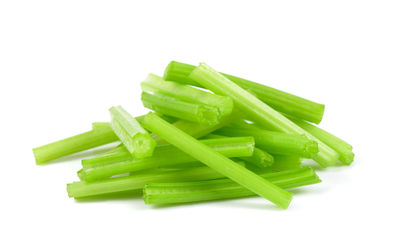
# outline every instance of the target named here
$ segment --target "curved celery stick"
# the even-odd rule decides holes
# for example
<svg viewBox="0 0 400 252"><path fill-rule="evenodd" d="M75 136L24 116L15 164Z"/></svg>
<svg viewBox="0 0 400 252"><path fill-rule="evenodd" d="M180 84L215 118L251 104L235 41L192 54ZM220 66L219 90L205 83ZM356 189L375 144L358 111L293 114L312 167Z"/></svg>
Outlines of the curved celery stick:
<svg viewBox="0 0 400 252"><path fill-rule="evenodd" d="M61 140L45 145L39 147L33 148L33 151L35 158L37 164L42 164L55 159L75 153L86 150L106 144L119 140L114 133L110 128L103 128L101 129L94 130L77 135Z"/></svg>
<svg viewBox="0 0 400 252"><path fill-rule="evenodd" d="M133 157L138 158L143 158L151 156L156 145L156 143L151 137L149 133L141 127L138 121L134 118L120 106L110 108L111 120L111 126L115 133Z"/></svg>
<svg viewBox="0 0 400 252"><path fill-rule="evenodd" d="M227 78L235 83L244 89L248 90L262 101L266 103L274 109L289 115L308 121L313 122L318 124L322 119L325 106L321 104L299 97L283 91L264 85L234 76L221 73ZM203 87L188 77L195 67L195 66L174 61L171 61L165 70L164 75L164 79L180 83Z"/></svg>
<svg viewBox="0 0 400 252"><path fill-rule="evenodd" d="M175 98L171 96L160 94L150 94L143 91L141 98L144 106L154 111L159 112L163 114L198 123L208 125L217 125L221 117L221 116L217 108L209 106L193 103L186 102Z"/></svg>
<svg viewBox="0 0 400 252"><path fill-rule="evenodd" d="M308 158L312 158L318 151L318 143L309 139L303 135L297 135L259 129L255 127L242 128L230 127L225 127L216 131L217 134L228 136L252 136L255 138L256 146L272 154L285 155L298 155L302 157Z"/></svg>
<svg viewBox="0 0 400 252"><path fill-rule="evenodd" d="M218 110L221 116L227 116L232 112L233 108L233 103L232 99L226 96L222 96L211 93L189 86L170 81L166 81L162 78L158 76L153 74L149 74L146 80L141 83L141 87L144 92L149 93L157 93L162 94L173 97L180 100L190 103L194 103L214 107Z"/></svg>
<svg viewBox="0 0 400 252"><path fill-rule="evenodd" d="M146 185L143 191L143 197L146 204L170 204L194 202L239 198L244 197L253 196L256 194L251 191L228 179L216 179L218 180L191 182L171 183L153 183ZM292 170L262 175L262 177L268 180L277 186L284 188L291 188L318 183L321 181L315 173L312 168L300 168Z"/></svg>
<svg viewBox="0 0 400 252"><path fill-rule="evenodd" d="M336 152L313 136L267 105L251 94L204 63L202 63L192 71L189 77L215 93L230 96L234 101L235 105L263 127L271 128L278 131L303 135L305 135L311 140L315 140L318 144L319 152L312 158L323 167L334 165L337 161L339 156L337 152Z"/></svg>
<svg viewBox="0 0 400 252"><path fill-rule="evenodd" d="M353 162L354 158L354 154L352 151L352 146L346 142L341 139L322 129L316 126L301 120L293 120L296 124L323 142L334 150L338 153L340 154L339 159L342 163L346 165L350 165Z"/></svg>
<svg viewBox="0 0 400 252"><path fill-rule="evenodd" d="M260 168L265 168L269 167L273 164L274 160L274 157L265 151L255 147L254 150L253 155L249 157L240 157L239 159L243 160ZM205 137L208 139L213 139L224 138L225 136L218 135L214 134L210 134Z"/></svg>
<svg viewBox="0 0 400 252"><path fill-rule="evenodd" d="M241 166L190 136L162 119L154 114L150 113L144 117L143 126L152 131L170 143L189 155L238 183L244 186L250 190L274 203L283 209L287 208L292 198L292 194L276 186L252 172Z"/></svg>
<svg viewBox="0 0 400 252"><path fill-rule="evenodd" d="M170 169L165 170L163 169L153 169L129 176L112 178L104 180L88 183L81 181L67 184L67 190L69 197L80 198L95 196L112 193L129 191L141 189L148 183L163 182L176 182L191 181L208 180L221 178L225 177L214 170L204 166L199 167L186 168L174 169L176 170ZM244 166L244 162L239 164Z"/></svg>
<svg viewBox="0 0 400 252"><path fill-rule="evenodd" d="M110 177L116 175L152 168L171 166L181 164L194 162L197 160L171 145L165 145L157 147L152 157L141 159L132 159L127 153L119 152L101 157L99 157L83 162L84 168L78 171L78 176L83 180L89 182ZM231 157L252 156L254 149L254 138L250 137L231 137L233 138L213 139L202 140L202 143L212 149L224 156Z"/></svg>

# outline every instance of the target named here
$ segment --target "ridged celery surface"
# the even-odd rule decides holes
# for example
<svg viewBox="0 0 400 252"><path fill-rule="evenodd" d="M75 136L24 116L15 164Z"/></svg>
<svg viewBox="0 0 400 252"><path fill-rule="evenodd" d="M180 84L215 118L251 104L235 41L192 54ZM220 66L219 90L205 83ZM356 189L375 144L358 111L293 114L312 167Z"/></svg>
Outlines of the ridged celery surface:
<svg viewBox="0 0 400 252"><path fill-rule="evenodd" d="M195 138L199 138L205 136L214 131L218 129L228 125L233 122L243 119L243 115L240 111L234 110L230 115L222 117L218 124L214 125L204 125L193 122L191 122L183 120L179 120L173 123L173 125L188 134L194 137ZM154 134L152 134L152 138L156 140L158 144L167 144L167 142L160 137Z"/></svg>
<svg viewBox="0 0 400 252"><path fill-rule="evenodd" d="M146 185L143 191L143 197L146 204L171 204L195 202L229 199L253 196L256 194L255 193L229 179L218 179L216 180L192 182L170 183L153 183ZM279 187L287 189L318 183L321 181L312 168L301 168L291 170L273 173L263 174L262 178L266 179Z"/></svg>
<svg viewBox="0 0 400 252"><path fill-rule="evenodd" d="M268 152L268 153L282 155L296 155L307 158L311 158L318 153L318 146L317 142L313 141L302 135L289 134L280 132L258 129L252 126L245 128L229 127L225 127L218 130L214 133L220 134L226 136L253 136L257 147Z"/></svg>
<svg viewBox="0 0 400 252"><path fill-rule="evenodd" d="M143 126L161 137L184 152L213 169L252 191L253 192L269 200L285 210L289 205L292 198L292 194L271 183L263 178L241 166L192 137L162 119L153 113L150 113L144 117Z"/></svg>
<svg viewBox="0 0 400 252"><path fill-rule="evenodd" d="M118 106L110 108L111 120L111 126L113 130L129 152L136 158L143 158L151 156L156 145L156 143L150 135L146 130L142 128L138 121L133 117L125 110L121 106Z"/></svg>
<svg viewBox="0 0 400 252"><path fill-rule="evenodd" d="M244 89L248 90L262 101L266 103L276 110L295 117L318 124L322 119L325 106L323 105L297 96L265 85L230 75L221 73L227 78L235 83ZM184 84L186 84L203 87L188 77L195 68L195 66L174 61L171 61L165 70L164 77L166 80L175 81Z"/></svg>
<svg viewBox="0 0 400 252"><path fill-rule="evenodd" d="M175 182L207 180L222 178L225 177L213 169L203 166L199 167L183 168L172 169L174 168L166 169L152 169L148 171L144 171L130 176L112 178L89 183L82 181L67 184L67 190L69 197L82 198L95 196L119 192L134 191L132 190L142 189L147 183L164 182ZM243 166L244 162L239 164Z"/></svg>
<svg viewBox="0 0 400 252"><path fill-rule="evenodd" d="M193 80L217 94L226 95L231 97L238 108L261 126L282 132L302 135L306 135L309 139L317 142L319 151L313 158L317 162L323 167L334 165L338 161L339 154L306 131L301 128L278 112L273 109L253 95L225 77L204 63L203 62L190 73L189 77Z"/></svg>
<svg viewBox="0 0 400 252"><path fill-rule="evenodd" d="M209 106L196 103L192 103L181 100L171 96L157 93L153 94L142 92L141 98L142 102L145 107L157 112L185 120L201 124L208 125L215 125L219 123L221 116L217 108Z"/></svg>
<svg viewBox="0 0 400 252"><path fill-rule="evenodd" d="M249 157L242 157L238 158L240 159L247 162L260 168L266 168L271 166L274 162L274 157L270 154L265 151L255 147L254 150L253 155ZM213 134L208 134L205 138L211 139L224 138L225 136Z"/></svg>
<svg viewBox="0 0 400 252"><path fill-rule="evenodd" d="M136 159L131 157L128 152L121 148L110 154L81 161L84 168L78 171L78 176L83 180L89 182L110 177L116 175L152 168L172 166L180 164L196 162L197 160L191 156L171 145L165 145L161 146L158 146L151 157L140 159ZM230 157L252 156L254 149L254 137L230 137L232 138L212 139L202 140L201 144L206 146L223 156Z"/></svg>
<svg viewBox="0 0 400 252"><path fill-rule="evenodd" d="M323 142L334 150L340 154L339 159L344 165L349 165L353 162L354 158L354 154L352 150L352 146L343 140L324 130L316 126L301 120L293 120L296 124Z"/></svg>
<svg viewBox="0 0 400 252"><path fill-rule="evenodd" d="M190 103L200 104L216 108L221 116L227 116L232 112L233 108L233 102L231 98L226 96L222 96L214 94L189 86L170 81L166 81L162 78L158 76L153 74L149 74L146 80L141 83L141 87L144 92L149 93L162 94L173 97L180 100Z"/></svg>
<svg viewBox="0 0 400 252"><path fill-rule="evenodd" d="M80 134L61 140L45 145L39 147L33 148L34 156L37 164L43 164L49 161L82 151L86 150L106 144L119 140L111 128L103 127L105 128L100 128Z"/></svg>

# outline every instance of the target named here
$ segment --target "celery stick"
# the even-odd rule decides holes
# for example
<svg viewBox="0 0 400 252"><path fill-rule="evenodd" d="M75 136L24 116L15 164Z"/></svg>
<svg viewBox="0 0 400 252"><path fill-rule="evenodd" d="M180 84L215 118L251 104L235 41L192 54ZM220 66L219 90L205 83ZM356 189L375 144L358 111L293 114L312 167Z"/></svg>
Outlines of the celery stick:
<svg viewBox="0 0 400 252"><path fill-rule="evenodd" d="M341 139L322 129L316 126L301 120L294 120L292 119L296 124L323 142L334 150L338 153L340 154L339 159L342 163L346 165L350 165L353 162L354 158L354 154L352 151L352 146L346 142Z"/></svg>
<svg viewBox="0 0 400 252"><path fill-rule="evenodd" d="M236 110L235 110L229 115L221 118L220 122L218 124L214 125L204 125L196 123L183 120L179 120L173 123L173 125L188 134L194 137L195 138L199 138L205 136L210 133L233 122L241 119L244 117L242 113ZM158 144L167 144L167 142L158 136L154 134L152 134L152 138L156 140Z"/></svg>
<svg viewBox="0 0 400 252"><path fill-rule="evenodd" d="M75 153L86 150L106 144L119 140L114 133L110 128L103 128L90 131L77 135L61 140L45 145L39 147L33 148L33 151L35 158L37 164L42 164L55 159Z"/></svg>
<svg viewBox="0 0 400 252"><path fill-rule="evenodd" d="M84 168L78 171L78 176L83 180L89 182L110 177L116 175L152 168L171 166L180 164L196 162L197 160L184 152L171 145L163 145L156 148L152 157L141 159L135 159L129 156L127 152L120 151L113 154L82 161ZM233 157L252 156L254 149L254 139L251 137L232 137L230 138L202 140L201 143L205 145L224 156L229 157Z"/></svg>
<svg viewBox="0 0 400 252"><path fill-rule="evenodd" d="M174 82L166 81L162 78L158 76L153 74L149 74L146 80L141 83L141 87L144 92L149 93L162 94L173 97L180 100L190 103L200 104L216 108L222 116L227 116L232 112L233 108L233 102L231 98L225 96L221 96L210 93L190 86L184 85Z"/></svg>
<svg viewBox="0 0 400 252"><path fill-rule="evenodd" d="M239 198L243 197L254 196L255 193L228 179L218 179L216 180L192 182L160 183L152 183L145 186L143 192L143 197L146 204L172 204L194 202ZM274 173L270 173L262 175L263 178L267 179L275 185L287 189L307 185L319 183L321 181L312 168L301 168L292 170Z"/></svg>
<svg viewBox="0 0 400 252"><path fill-rule="evenodd" d="M143 158L151 156L156 145L156 142L153 140L148 132L140 126L139 122L134 118L120 106L110 108L111 120L111 126L115 133L133 157L138 158Z"/></svg>
<svg viewBox="0 0 400 252"><path fill-rule="evenodd" d="M281 114L270 107L251 94L220 74L204 63L202 63L192 71L189 77L217 94L230 96L234 101L235 105L263 127L270 128L274 130L302 135L306 135L309 139L317 142L319 151L313 158L317 162L323 167L334 165L338 161L339 154L335 151L310 134L292 122Z"/></svg>
<svg viewBox="0 0 400 252"><path fill-rule="evenodd" d="M283 209L287 208L292 198L292 194L276 186L254 173L241 166L190 136L162 119L153 113L150 113L144 117L143 126L155 133L170 143L189 155L238 183L244 186L250 190L274 203Z"/></svg>
<svg viewBox="0 0 400 252"><path fill-rule="evenodd" d="M257 147L262 149L272 154L285 155L298 155L307 158L311 158L318 153L318 146L317 142L313 141L302 135L297 135L265 130L259 129L255 127L242 128L230 127L225 127L214 132L226 136L253 136L255 140Z"/></svg>
<svg viewBox="0 0 400 252"><path fill-rule="evenodd" d="M238 158L240 159L256 166L260 168L265 168L269 167L273 164L274 160L273 156L268 153L267 152L256 147L254 149L253 155L249 157L242 157ZM224 138L224 136L214 134L210 134L206 136L207 139L211 139Z"/></svg>
<svg viewBox="0 0 400 252"><path fill-rule="evenodd" d="M154 111L159 112L163 114L175 117L185 120L195 122L206 125L217 125L221 117L221 116L217 108L209 106L193 103L186 102L175 98L171 96L160 94L150 94L143 91L141 98L144 106Z"/></svg>
<svg viewBox="0 0 400 252"><path fill-rule="evenodd" d="M248 90L262 101L266 103L276 110L295 117L318 124L322 119L324 112L324 105L293 95L277 89L273 88L254 82L230 75L221 73L227 78L235 83L244 89ZM202 86L188 77L195 68L195 66L174 61L171 61L165 70L164 75L164 79L171 81L175 81L183 84L187 84L197 86Z"/></svg>
<svg viewBox="0 0 400 252"><path fill-rule="evenodd" d="M191 181L208 180L221 178L225 177L214 170L204 166L196 167L181 169L153 169L129 176L112 178L90 183L82 181L67 184L67 190L69 197L79 198L95 196L112 193L129 191L141 189L148 183L163 182L176 182ZM243 166L244 162L239 164Z"/></svg>
<svg viewBox="0 0 400 252"><path fill-rule="evenodd" d="M270 166L266 167L260 167L248 162L246 162L246 168L256 173L278 172L281 171L295 169L300 168L302 163L302 159L300 157L296 156L292 156L274 155L273 158L274 158L274 162Z"/></svg>
<svg viewBox="0 0 400 252"><path fill-rule="evenodd" d="M93 122L92 125L92 130L94 130L108 128L112 130L111 125L109 122Z"/></svg>

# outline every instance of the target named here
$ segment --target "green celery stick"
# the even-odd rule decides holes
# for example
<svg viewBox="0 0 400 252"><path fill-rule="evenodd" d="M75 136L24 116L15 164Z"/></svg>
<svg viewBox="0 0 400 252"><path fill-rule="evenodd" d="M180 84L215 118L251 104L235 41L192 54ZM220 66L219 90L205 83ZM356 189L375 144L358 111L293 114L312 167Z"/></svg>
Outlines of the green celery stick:
<svg viewBox="0 0 400 252"><path fill-rule="evenodd" d="M114 133L110 128L103 128L90 131L77 135L61 140L45 145L39 147L33 148L33 151L35 158L37 164L42 164L55 159L75 153L86 150L106 144L119 140Z"/></svg>
<svg viewBox="0 0 400 252"><path fill-rule="evenodd" d="M109 122L93 122L92 125L92 130L94 130L108 128L112 130L111 125Z"/></svg>
<svg viewBox="0 0 400 252"><path fill-rule="evenodd" d="M233 111L230 115L222 117L219 123L215 125L204 125L196 123L183 120L179 120L173 123L174 126L180 129L186 133L194 137L195 138L199 138L207 135L208 134L233 122L241 119L244 117L242 113L236 110L233 110ZM158 136L154 134L153 137L157 142L159 144L167 144L167 142Z"/></svg>
<svg viewBox="0 0 400 252"><path fill-rule="evenodd" d="M334 150L340 154L339 159L344 165L349 165L353 162L354 158L354 154L352 150L352 146L346 142L341 139L322 129L316 126L311 124L304 121L292 119L296 124L323 142Z"/></svg>
<svg viewBox="0 0 400 252"><path fill-rule="evenodd" d="M233 108L233 102L231 98L226 96L221 96L217 95L189 86L170 81L166 81L162 78L158 76L153 74L149 74L146 80L141 83L141 87L144 92L149 93L162 94L173 97L180 100L190 103L200 104L216 108L221 116L227 116L232 112Z"/></svg>
<svg viewBox="0 0 400 252"><path fill-rule="evenodd" d="M289 134L280 132L263 130L250 125L246 128L226 127L222 128L216 131L216 133L226 136L253 136L255 140L257 147L268 152L268 153L282 155L296 155L307 158L311 158L318 153L318 146L317 142L310 140L306 136L302 135Z"/></svg>
<svg viewBox="0 0 400 252"><path fill-rule="evenodd" d="M142 128L138 121L134 118L120 106L110 108L111 120L111 126L115 133L133 157L138 158L143 158L151 156L156 145L156 143L145 129Z"/></svg>
<svg viewBox="0 0 400 252"><path fill-rule="evenodd" d="M265 151L255 147L254 150L253 155L249 157L242 157L238 158L240 159L256 166L260 168L265 168L269 167L273 164L274 160L274 157ZM211 139L224 138L225 136L218 135L214 134L210 134L206 136L207 139Z"/></svg>
<svg viewBox="0 0 400 252"><path fill-rule="evenodd" d="M335 151L313 136L267 105L254 96L225 77L204 63L202 63L192 71L189 77L215 93L218 94L230 96L233 100L236 106L252 119L263 127L269 128L286 133L290 133L302 135L306 135L309 139L317 142L319 151L313 158L318 163L323 167L334 165L338 161L339 154Z"/></svg>
<svg viewBox="0 0 400 252"><path fill-rule="evenodd" d="M262 101L264 102L274 109L297 118L312 122L318 124L322 119L325 106L321 104L296 96L280 90L241 78L221 73L227 78L235 83L244 89L248 90ZM164 79L171 81L175 81L180 83L203 87L203 86L189 78L190 73L195 69L195 66L174 61L171 61L165 70L164 75Z"/></svg>
<svg viewBox="0 0 400 252"><path fill-rule="evenodd" d="M141 98L144 106L154 111L159 112L163 114L175 117L185 120L195 122L200 124L209 125L215 125L219 123L221 116L217 108L200 104L187 102L174 98L174 97L162 94L150 94L143 91Z"/></svg>
<svg viewBox="0 0 400 252"><path fill-rule="evenodd" d="M135 159L130 157L128 153L121 151L116 153L82 161L84 168L78 171L78 176L83 180L88 182L108 178L112 176L146 169L171 166L188 163L196 162L197 160L184 152L171 145L163 145L157 147L152 157L141 159ZM254 137L232 137L230 138L202 140L201 143L205 145L224 156L229 157L233 157L252 156L254 149Z"/></svg>
<svg viewBox="0 0 400 252"><path fill-rule="evenodd" d="M291 156L275 155L273 156L274 160L273 164L267 167L260 167L248 162L246 162L246 168L256 173L264 173L275 172L294 169L300 168L302 163L302 159L300 157L296 156Z"/></svg>
<svg viewBox="0 0 400 252"><path fill-rule="evenodd" d="M174 169L153 169L129 176L112 178L90 183L82 181L67 184L67 190L69 197L80 198L90 197L112 193L130 191L141 189L148 183L163 182L176 182L191 181L208 180L221 178L225 177L214 170L204 166L199 167ZM238 163L243 166L244 166L244 163Z"/></svg>
<svg viewBox="0 0 400 252"><path fill-rule="evenodd" d="M292 198L292 194L274 185L268 181L254 173L241 166L202 143L162 119L153 113L150 113L144 117L143 126L155 133L170 143L189 155L198 160L206 165L236 182L244 186L253 192L269 200L283 209L287 208Z"/></svg>
<svg viewBox="0 0 400 252"><path fill-rule="evenodd" d="M217 200L229 199L253 196L256 194L255 193L236 183L228 179L216 179L216 180L189 182L161 183L152 183L145 186L143 192L143 197L146 204L171 204ZM319 183L321 181L312 168L300 168L292 170L266 174L262 175L263 178L268 180L277 186L287 189L307 185Z"/></svg>

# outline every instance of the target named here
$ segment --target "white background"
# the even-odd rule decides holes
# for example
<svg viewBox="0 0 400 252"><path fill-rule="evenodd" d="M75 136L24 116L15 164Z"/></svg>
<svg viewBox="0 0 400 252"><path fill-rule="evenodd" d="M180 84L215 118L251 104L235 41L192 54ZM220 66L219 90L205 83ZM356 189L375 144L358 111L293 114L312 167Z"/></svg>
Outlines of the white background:
<svg viewBox="0 0 400 252"><path fill-rule="evenodd" d="M0 1L0 88L1 116L0 251L290 251L399 251L399 142L400 26L400 1L131 1ZM144 113L140 100L139 83L151 72L160 74L171 59L194 64L204 61L218 70L260 82L326 104L326 114L321 126L353 144L357 159L351 167L332 167L320 172L323 183L297 190L289 210L279 210L263 199L256 198L159 208L144 205L141 199L122 199L81 203L67 197L66 184L77 179L76 172L80 167L79 159L70 159L44 166L35 166L31 148L88 130L92 121L108 121L108 107L121 104L136 116Z"/></svg>

